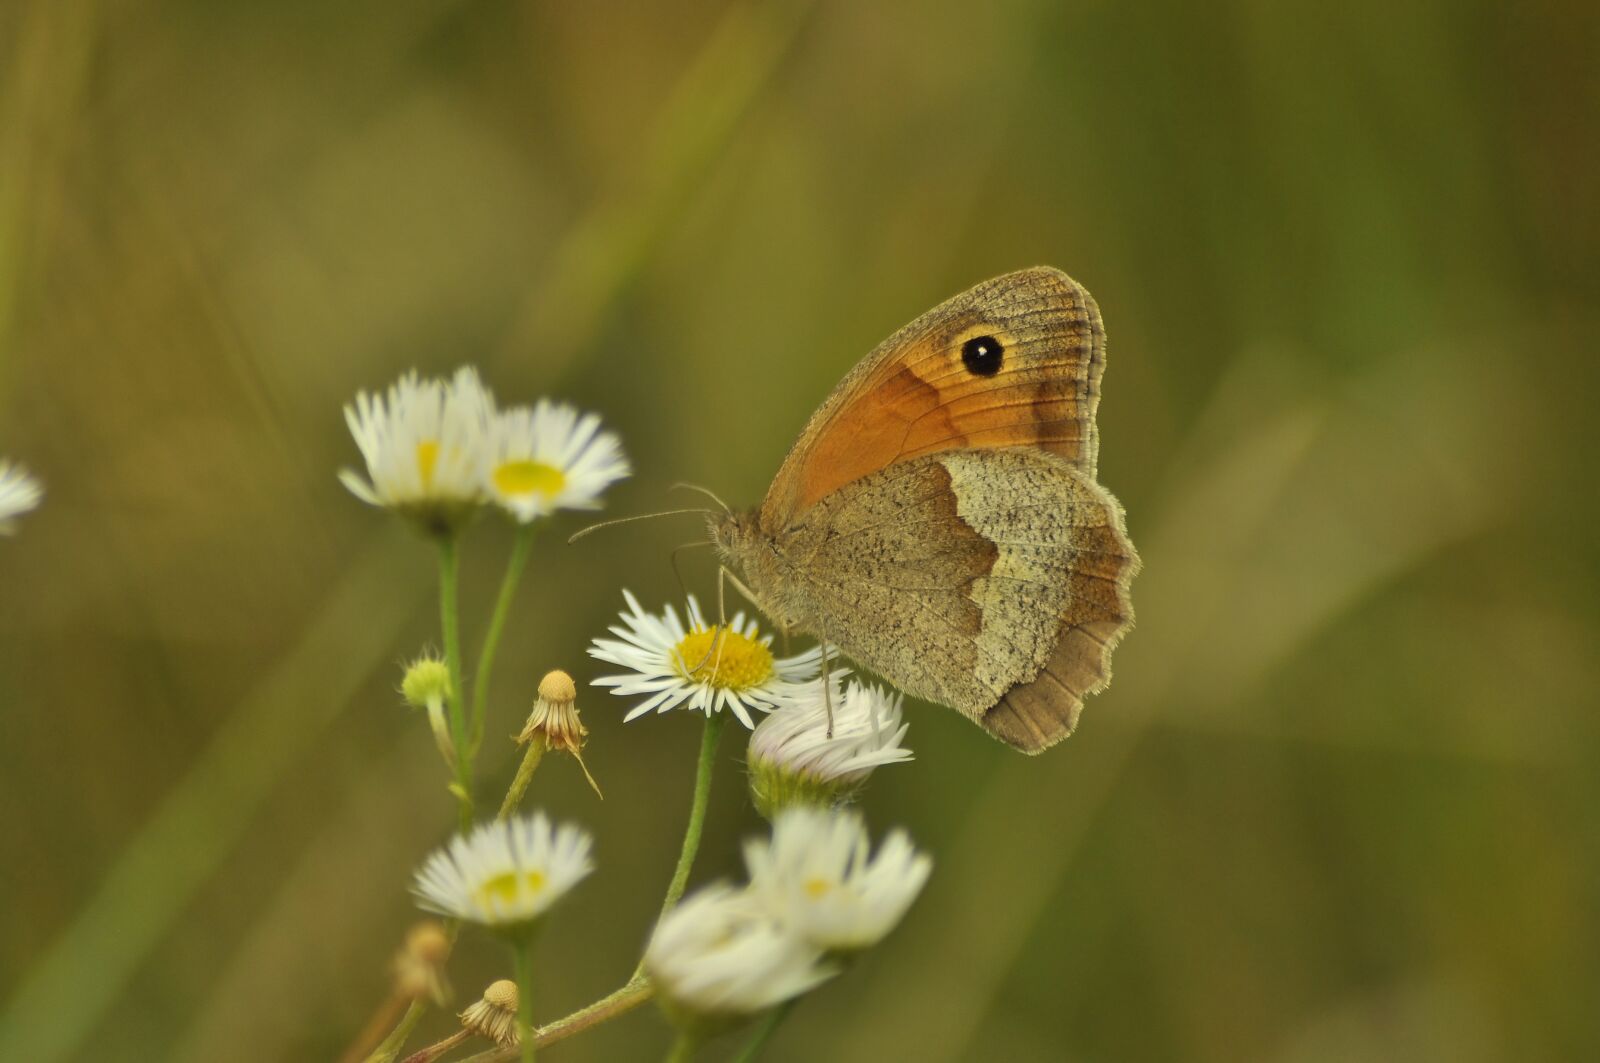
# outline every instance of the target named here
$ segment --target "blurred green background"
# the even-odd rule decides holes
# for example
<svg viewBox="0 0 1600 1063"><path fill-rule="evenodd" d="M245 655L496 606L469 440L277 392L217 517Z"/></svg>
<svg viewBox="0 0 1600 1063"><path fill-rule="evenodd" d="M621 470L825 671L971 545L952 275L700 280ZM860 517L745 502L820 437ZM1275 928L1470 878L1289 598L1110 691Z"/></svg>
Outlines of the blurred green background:
<svg viewBox="0 0 1600 1063"><path fill-rule="evenodd" d="M356 458L340 404L402 372L477 363L503 401L561 395L603 412L636 460L637 476L610 495L613 515L664 508L680 478L753 503L808 413L861 354L913 315L979 279L1034 263L1060 265L1095 292L1109 329L1101 478L1124 502L1146 566L1134 589L1140 621L1072 742L1034 761L1007 752L949 711L912 707L914 764L879 773L865 807L876 830L903 823L938 859L930 887L896 937L805 1003L771 1046L771 1060L1557 1060L1600 1054L1600 751L1594 403L1600 392L1600 18L1578 2L1104 3L527 4L457 0L238 3L17 0L0 6L0 451L38 470L50 494L0 554L0 1059L316 1060L337 1056L385 991L387 961L413 914L406 877L454 818L427 729L397 704L398 661L437 637L430 551L334 480ZM534 799L597 832L599 869L541 941L540 1016L562 1015L622 982L647 932L681 835L698 727L681 714L622 725L623 701L590 689L581 699L604 804L562 760L541 771ZM544 669L601 674L582 653L632 588L654 607L678 595L667 552L699 530L687 518L539 545L501 658L489 733L514 732ZM728 742L696 882L739 871L737 840L758 829ZM657 1058L667 1028L647 1009L547 1053L571 1061ZM509 536L485 520L466 545L467 635L480 632ZM469 935L453 968L464 996L505 971L499 947ZM490 745L485 792L505 784L514 752ZM687 566L702 597L713 585L704 553Z"/></svg>

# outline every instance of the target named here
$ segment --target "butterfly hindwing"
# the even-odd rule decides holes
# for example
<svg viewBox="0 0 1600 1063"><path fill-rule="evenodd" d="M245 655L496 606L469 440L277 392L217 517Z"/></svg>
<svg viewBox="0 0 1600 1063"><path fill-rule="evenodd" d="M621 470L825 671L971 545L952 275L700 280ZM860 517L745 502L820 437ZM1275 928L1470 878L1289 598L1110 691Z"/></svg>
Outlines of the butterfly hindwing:
<svg viewBox="0 0 1600 1063"><path fill-rule="evenodd" d="M809 622L850 657L913 695L954 707L1018 749L1036 753L1071 732L1084 696L1109 679L1111 650L1133 619L1127 586L1139 563L1122 525L1121 509L1095 482L1060 458L1037 450L962 450L914 458L854 481L818 502L798 530L778 541L779 551L799 561L793 590Z"/></svg>

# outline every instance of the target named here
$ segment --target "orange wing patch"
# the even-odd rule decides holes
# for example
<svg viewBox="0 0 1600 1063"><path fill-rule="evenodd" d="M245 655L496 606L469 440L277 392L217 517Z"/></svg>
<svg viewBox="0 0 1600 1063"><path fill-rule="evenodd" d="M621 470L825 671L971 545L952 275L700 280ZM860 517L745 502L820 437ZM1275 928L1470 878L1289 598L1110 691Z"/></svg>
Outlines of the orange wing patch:
<svg viewBox="0 0 1600 1063"><path fill-rule="evenodd" d="M1094 477L1098 446L1095 417L1104 362L1104 333L1097 307L1088 292L1060 271L1038 267L990 280L938 306L885 341L846 378L813 417L781 467L761 510L762 524L771 530L786 527L818 500L861 477L910 458L963 448L1036 447L1063 457Z"/></svg>

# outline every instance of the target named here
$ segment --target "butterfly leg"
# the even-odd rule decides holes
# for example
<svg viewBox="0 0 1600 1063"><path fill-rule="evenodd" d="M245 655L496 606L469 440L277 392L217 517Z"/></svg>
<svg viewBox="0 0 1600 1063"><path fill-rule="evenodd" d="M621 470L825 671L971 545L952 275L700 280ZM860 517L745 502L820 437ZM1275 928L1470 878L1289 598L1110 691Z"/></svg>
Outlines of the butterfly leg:
<svg viewBox="0 0 1600 1063"><path fill-rule="evenodd" d="M757 609L776 623L780 623L766 608L753 591L746 586L731 569L724 565L719 568L719 580L724 578L729 582Z"/></svg>
<svg viewBox="0 0 1600 1063"><path fill-rule="evenodd" d="M710 675L715 676L720 666L724 635L727 625L725 606L725 576L729 573L725 566L719 566L719 572L717 588L718 606L718 616L712 642L700 660L688 670L690 675L697 673L715 656Z"/></svg>
<svg viewBox="0 0 1600 1063"><path fill-rule="evenodd" d="M833 710L831 700L830 658L828 645L824 640L819 643L821 654L821 678L827 723L826 736L830 741L834 737Z"/></svg>
<svg viewBox="0 0 1600 1063"><path fill-rule="evenodd" d="M710 540L682 544L674 548L669 555L670 564L681 592L686 598L688 594L688 587L679 564L679 558L682 552L689 549L713 545Z"/></svg>
<svg viewBox="0 0 1600 1063"><path fill-rule="evenodd" d="M698 672L716 653L716 660L711 671L714 676L720 663L723 637L727 626L726 607L726 584L730 583L748 600L758 609L765 611L752 591L725 565L719 565L717 590L718 598L718 615L717 630L712 644L699 662L689 670L691 674Z"/></svg>
<svg viewBox="0 0 1600 1063"><path fill-rule="evenodd" d="M714 678L719 672L728 624L726 613L725 588L726 578L728 571L725 565L719 565L718 582L718 629L713 641L716 657L711 673Z"/></svg>

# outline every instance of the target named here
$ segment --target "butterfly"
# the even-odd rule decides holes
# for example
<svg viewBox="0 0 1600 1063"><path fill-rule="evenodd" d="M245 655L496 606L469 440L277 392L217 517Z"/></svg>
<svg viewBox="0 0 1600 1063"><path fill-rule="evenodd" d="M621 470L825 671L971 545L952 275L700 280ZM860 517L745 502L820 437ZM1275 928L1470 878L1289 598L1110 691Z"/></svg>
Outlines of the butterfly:
<svg viewBox="0 0 1600 1063"><path fill-rule="evenodd" d="M812 636L913 696L954 708L1015 749L1036 754L1073 732L1085 697L1110 682L1112 651L1134 622L1129 586L1140 566L1119 502L1096 481L1098 434L1095 418L1105 360L1104 329L1089 291L1058 270L1040 267L988 280L928 311L882 343L846 376L806 424L757 509L710 517L711 537L740 588L782 629Z"/></svg>

